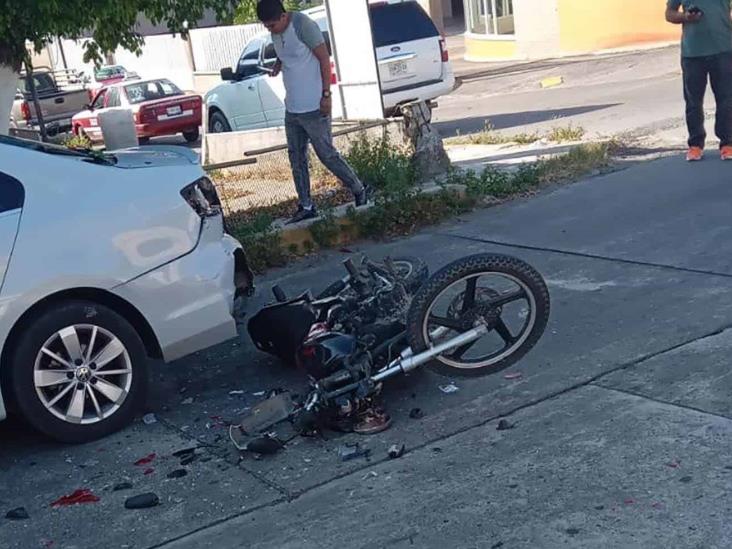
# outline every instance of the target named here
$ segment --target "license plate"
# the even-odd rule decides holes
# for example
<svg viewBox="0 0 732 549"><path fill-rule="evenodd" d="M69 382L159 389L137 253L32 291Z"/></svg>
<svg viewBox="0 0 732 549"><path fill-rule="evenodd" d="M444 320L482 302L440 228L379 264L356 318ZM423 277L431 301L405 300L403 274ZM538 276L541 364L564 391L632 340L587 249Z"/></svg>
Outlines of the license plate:
<svg viewBox="0 0 732 549"><path fill-rule="evenodd" d="M394 77L406 74L408 73L408 64L404 60L399 62L394 62L389 64L389 73L391 77Z"/></svg>
<svg viewBox="0 0 732 549"><path fill-rule="evenodd" d="M171 107L168 107L166 113L170 116L180 115L182 112L182 110L180 106L175 106Z"/></svg>

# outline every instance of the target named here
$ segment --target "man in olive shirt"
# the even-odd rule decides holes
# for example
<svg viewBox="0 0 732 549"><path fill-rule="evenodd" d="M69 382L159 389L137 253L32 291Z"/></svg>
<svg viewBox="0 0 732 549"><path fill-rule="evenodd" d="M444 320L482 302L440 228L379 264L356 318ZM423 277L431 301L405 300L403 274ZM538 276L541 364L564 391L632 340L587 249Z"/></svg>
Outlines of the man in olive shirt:
<svg viewBox="0 0 732 549"><path fill-rule="evenodd" d="M666 20L671 23L683 25L682 48L682 63L687 126L689 134L687 160L697 161L702 159L706 136L704 125L704 97L709 79L715 97L717 109L715 131L720 141L721 159L732 160L732 0L667 0Z"/></svg>

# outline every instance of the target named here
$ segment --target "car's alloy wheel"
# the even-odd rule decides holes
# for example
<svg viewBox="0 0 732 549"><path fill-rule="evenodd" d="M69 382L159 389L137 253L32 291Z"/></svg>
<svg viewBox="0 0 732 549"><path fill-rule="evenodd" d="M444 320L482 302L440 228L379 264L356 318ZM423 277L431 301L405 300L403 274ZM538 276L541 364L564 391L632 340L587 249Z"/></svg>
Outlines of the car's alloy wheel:
<svg viewBox="0 0 732 549"><path fill-rule="evenodd" d="M49 412L63 421L74 424L89 424L101 421L116 413L127 397L132 384L133 372L130 357L123 343L111 332L99 326L91 324L78 324L63 328L51 336L43 345L37 355L34 367L34 384L38 397Z"/></svg>
<svg viewBox="0 0 732 549"><path fill-rule="evenodd" d="M139 335L126 318L110 308L89 301L71 301L52 305L34 317L19 338L11 358L8 383L14 407L34 428L63 442L84 442L105 436L127 425L141 409L144 404L147 386L147 353Z"/></svg>

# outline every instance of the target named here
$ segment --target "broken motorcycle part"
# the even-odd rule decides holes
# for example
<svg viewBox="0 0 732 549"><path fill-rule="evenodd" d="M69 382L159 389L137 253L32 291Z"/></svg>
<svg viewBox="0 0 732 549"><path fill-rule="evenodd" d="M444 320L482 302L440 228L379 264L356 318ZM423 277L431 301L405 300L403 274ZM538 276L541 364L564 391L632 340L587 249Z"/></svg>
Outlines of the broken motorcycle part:
<svg viewBox="0 0 732 549"><path fill-rule="evenodd" d="M125 502L124 506L128 509L140 509L151 508L160 504L159 497L154 493L150 492L141 494L128 498Z"/></svg>

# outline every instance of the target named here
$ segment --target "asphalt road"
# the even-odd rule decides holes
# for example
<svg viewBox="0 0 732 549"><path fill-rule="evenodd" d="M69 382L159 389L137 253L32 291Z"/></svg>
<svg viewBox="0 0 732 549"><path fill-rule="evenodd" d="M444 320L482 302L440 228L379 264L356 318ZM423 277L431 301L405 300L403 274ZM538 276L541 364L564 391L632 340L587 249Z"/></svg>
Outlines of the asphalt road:
<svg viewBox="0 0 732 549"><path fill-rule="evenodd" d="M151 426L140 423L105 440L82 446L59 446L30 433L18 422L0 425L0 512L24 505L31 518L19 522L0 518L0 546L9 548L156 547L194 548L215 547L498 547L511 548L562 547L729 547L732 476L732 382L727 361L732 345L732 278L729 168L714 159L695 166L670 158L643 164L476 213L407 239L357 247L374 255L421 255L433 270L454 259L473 253L498 252L517 255L535 265L547 278L554 308L547 332L537 348L509 372L522 374L520 378L452 379L460 391L445 395L438 387L450 381L428 372L389 383L385 395L395 422L388 432L369 438L333 434L328 440L296 439L280 454L257 461L248 456L239 462L220 422L235 421L262 391L283 386L302 391L305 379L255 351L245 334L235 342L154 370L150 408L159 421ZM268 299L268 289L276 282L292 293L312 286L316 291L341 274L342 252L309 258L261 278L251 311ZM51 508L52 501L79 488L91 489L101 501L72 507ZM149 491L159 494L161 506L133 512L122 507L127 496ZM371 449L371 460L339 461L336 447L357 440ZM166 479L180 464L173 451L203 444L184 478ZM388 446L404 443L408 452L399 460L387 459ZM515 429L496 431L498 417L508 417ZM410 408L422 408L423 419L409 419ZM156 454L145 467L133 465L139 458ZM112 491L119 482L131 482L132 489Z"/></svg>
<svg viewBox="0 0 732 549"><path fill-rule="evenodd" d="M582 127L592 136L615 136L627 133L651 133L663 128L680 125L683 120L684 108L678 47L671 47L649 51L520 64L485 69L476 67L476 74L464 76L461 84L451 95L441 98L434 117L437 127L443 136L472 133L483 130L488 122L497 131L512 134L524 132L546 132L553 127L572 125ZM560 75L565 82L556 88L542 89L540 85L542 79ZM708 97L710 108L714 105L709 92ZM683 132L675 135L683 141Z"/></svg>

